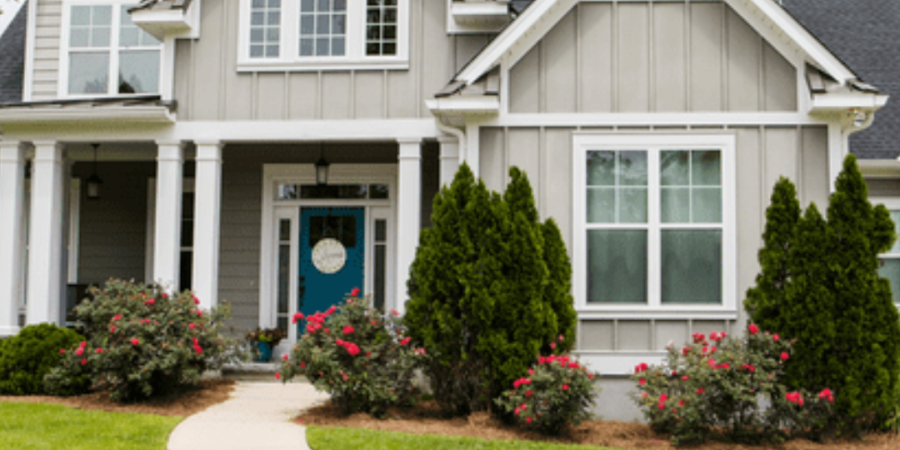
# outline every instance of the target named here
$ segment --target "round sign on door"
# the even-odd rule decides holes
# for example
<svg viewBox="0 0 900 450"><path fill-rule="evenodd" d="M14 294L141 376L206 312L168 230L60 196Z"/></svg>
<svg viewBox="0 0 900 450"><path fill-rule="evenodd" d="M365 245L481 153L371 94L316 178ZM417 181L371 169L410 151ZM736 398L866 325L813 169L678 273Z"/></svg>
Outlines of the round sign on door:
<svg viewBox="0 0 900 450"><path fill-rule="evenodd" d="M333 274L338 272L344 267L347 257L347 253L346 249L338 240L331 238L326 238L319 241L314 247L312 251L312 261L314 266L323 274Z"/></svg>

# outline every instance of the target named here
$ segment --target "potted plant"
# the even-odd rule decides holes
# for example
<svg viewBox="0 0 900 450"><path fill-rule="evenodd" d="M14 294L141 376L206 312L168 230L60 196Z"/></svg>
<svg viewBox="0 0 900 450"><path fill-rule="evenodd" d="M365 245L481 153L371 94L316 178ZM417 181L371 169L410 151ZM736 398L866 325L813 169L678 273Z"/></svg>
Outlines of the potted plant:
<svg viewBox="0 0 900 450"><path fill-rule="evenodd" d="M257 330L249 332L246 337L254 349L257 356L254 362L269 362L272 358L272 350L286 337L285 332L278 328L264 329L257 328Z"/></svg>

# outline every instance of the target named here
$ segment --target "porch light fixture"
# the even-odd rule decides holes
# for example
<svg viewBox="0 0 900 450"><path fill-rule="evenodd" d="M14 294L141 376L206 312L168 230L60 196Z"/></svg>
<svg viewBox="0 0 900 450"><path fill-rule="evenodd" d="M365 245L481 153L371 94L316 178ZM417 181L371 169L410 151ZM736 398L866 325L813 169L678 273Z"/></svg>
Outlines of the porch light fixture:
<svg viewBox="0 0 900 450"><path fill-rule="evenodd" d="M320 148L320 157L318 161L315 165L316 171L316 181L317 185L322 186L327 185L328 179L329 167L330 163L324 158L324 151L320 142L319 146Z"/></svg>
<svg viewBox="0 0 900 450"><path fill-rule="evenodd" d="M93 174L86 180L86 190L87 198L93 200L101 199L100 198L101 187L103 182L97 175L97 155L100 144L91 144L94 150L94 159Z"/></svg>

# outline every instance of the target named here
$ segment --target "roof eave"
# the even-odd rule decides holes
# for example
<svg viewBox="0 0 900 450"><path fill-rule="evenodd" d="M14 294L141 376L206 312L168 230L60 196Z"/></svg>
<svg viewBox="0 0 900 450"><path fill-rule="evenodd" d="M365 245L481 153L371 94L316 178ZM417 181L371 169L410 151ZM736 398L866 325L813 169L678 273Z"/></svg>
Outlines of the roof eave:
<svg viewBox="0 0 900 450"><path fill-rule="evenodd" d="M122 106L120 107L108 107L88 109L82 108L61 108L57 109L43 108L8 108L0 109L0 126L7 124L32 124L94 122L121 123L174 123L177 115L166 106Z"/></svg>

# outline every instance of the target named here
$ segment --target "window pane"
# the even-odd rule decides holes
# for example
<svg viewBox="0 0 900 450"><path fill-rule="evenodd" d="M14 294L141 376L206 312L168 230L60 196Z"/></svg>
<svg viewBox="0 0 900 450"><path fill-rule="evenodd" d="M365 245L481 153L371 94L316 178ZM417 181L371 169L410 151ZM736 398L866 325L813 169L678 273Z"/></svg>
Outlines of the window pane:
<svg viewBox="0 0 900 450"><path fill-rule="evenodd" d="M696 188L692 190L693 202L692 201L693 214L693 223L722 223L722 201L720 188Z"/></svg>
<svg viewBox="0 0 900 450"><path fill-rule="evenodd" d="M722 290L722 232L718 230L663 230L661 235L662 257L662 304L721 304Z"/></svg>
<svg viewBox="0 0 900 450"><path fill-rule="evenodd" d="M191 251L182 251L180 255L179 288L182 290L188 290L192 289L192 268L193 260Z"/></svg>
<svg viewBox="0 0 900 450"><path fill-rule="evenodd" d="M615 186L615 152L609 151L591 151L587 153L587 186Z"/></svg>
<svg viewBox="0 0 900 450"><path fill-rule="evenodd" d="M384 311L386 278L386 245L375 245L375 257L374 292L374 307L379 310Z"/></svg>
<svg viewBox="0 0 900 450"><path fill-rule="evenodd" d="M389 199L389 185L385 184L373 184L369 186L369 199Z"/></svg>
<svg viewBox="0 0 900 450"><path fill-rule="evenodd" d="M690 223L690 188L662 188L660 197L661 207L661 219L663 223Z"/></svg>
<svg viewBox="0 0 900 450"><path fill-rule="evenodd" d="M310 12L314 11L314 4L315 6L314 0L301 0L301 11L304 12Z"/></svg>
<svg viewBox="0 0 900 450"><path fill-rule="evenodd" d="M882 259L883 266L879 268L879 276L889 279L892 293L893 302L900 304L900 259Z"/></svg>
<svg viewBox="0 0 900 450"><path fill-rule="evenodd" d="M662 186L687 186L690 184L689 175L689 152L685 151L662 151L660 154L660 173L661 177L660 181Z"/></svg>
<svg viewBox="0 0 900 450"><path fill-rule="evenodd" d="M626 185L637 186L647 186L647 153L644 151L621 151L619 154L619 166L618 168L619 178L618 182L620 186Z"/></svg>
<svg viewBox="0 0 900 450"><path fill-rule="evenodd" d="M264 47L261 45L252 45L250 48L250 56L253 57L260 57L264 55Z"/></svg>
<svg viewBox="0 0 900 450"><path fill-rule="evenodd" d="M251 25L250 42L253 44L266 44L264 45L250 45L250 57L257 58L276 58L280 56L279 52L280 48L280 29L281 13L280 9L281 3L279 0L261 0L251 2L251 14L250 21Z"/></svg>
<svg viewBox="0 0 900 450"><path fill-rule="evenodd" d="M97 27L91 29L90 46L93 47L110 47L110 27Z"/></svg>
<svg viewBox="0 0 900 450"><path fill-rule="evenodd" d="M290 277L290 245L279 245L278 280L278 314L288 314Z"/></svg>
<svg viewBox="0 0 900 450"><path fill-rule="evenodd" d="M314 34L315 17L311 15L306 15L301 18L301 34L306 35L310 35Z"/></svg>
<svg viewBox="0 0 900 450"><path fill-rule="evenodd" d="M70 35L70 47L87 47L89 44L89 28L78 28L72 27Z"/></svg>
<svg viewBox="0 0 900 450"><path fill-rule="evenodd" d="M136 27L122 27L120 31L120 47L137 46L139 43L139 29Z"/></svg>
<svg viewBox="0 0 900 450"><path fill-rule="evenodd" d="M160 57L158 51L153 50L151 51L124 51L120 53L119 88L119 93L156 93L159 89L159 61Z"/></svg>
<svg viewBox="0 0 900 450"><path fill-rule="evenodd" d="M619 223L646 223L648 219L648 192L646 188L619 188Z"/></svg>
<svg viewBox="0 0 900 450"><path fill-rule="evenodd" d="M112 25L112 7L108 5L101 6L92 6L92 16L91 21L92 25L96 26L100 25L103 26L108 26Z"/></svg>
<svg viewBox="0 0 900 450"><path fill-rule="evenodd" d="M279 241L290 241L290 231L291 227L290 224L290 220L286 219L281 219L279 222Z"/></svg>
<svg viewBox="0 0 900 450"><path fill-rule="evenodd" d="M301 39L300 44L300 56L311 56L313 53L313 49L314 45L312 39Z"/></svg>
<svg viewBox="0 0 900 450"><path fill-rule="evenodd" d="M721 186L721 157L719 151L692 151L692 186Z"/></svg>
<svg viewBox="0 0 900 450"><path fill-rule="evenodd" d="M277 57L279 54L279 46L277 45L269 45L267 46L266 47L266 57Z"/></svg>
<svg viewBox="0 0 900 450"><path fill-rule="evenodd" d="M109 60L109 54L105 53L72 53L70 57L69 80L69 94L106 94L108 90Z"/></svg>
<svg viewBox="0 0 900 450"><path fill-rule="evenodd" d="M615 223L615 194L616 192L614 188L589 188L587 191L587 219L588 223Z"/></svg>
<svg viewBox="0 0 900 450"><path fill-rule="evenodd" d="M588 235L588 303L647 303L647 230L589 230Z"/></svg>
<svg viewBox="0 0 900 450"><path fill-rule="evenodd" d="M895 224L895 227L900 234L900 210L890 210L891 217ZM897 241L889 252L889 253L894 254L900 254L900 239L898 239L898 243Z"/></svg>
<svg viewBox="0 0 900 450"><path fill-rule="evenodd" d="M386 220L380 219L375 221L375 242L382 242L386 241Z"/></svg>
<svg viewBox="0 0 900 450"><path fill-rule="evenodd" d="M343 56L345 53L345 38L334 38L332 44L332 56Z"/></svg>
<svg viewBox="0 0 900 450"><path fill-rule="evenodd" d="M73 6L71 10L71 25L83 25L85 26L90 25L91 21L91 6Z"/></svg>
<svg viewBox="0 0 900 450"><path fill-rule="evenodd" d="M316 41L316 56L330 56L330 40L327 38L318 38Z"/></svg>

